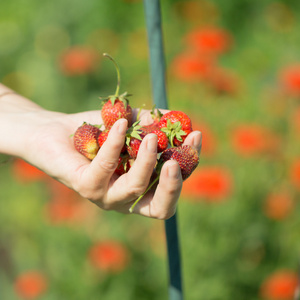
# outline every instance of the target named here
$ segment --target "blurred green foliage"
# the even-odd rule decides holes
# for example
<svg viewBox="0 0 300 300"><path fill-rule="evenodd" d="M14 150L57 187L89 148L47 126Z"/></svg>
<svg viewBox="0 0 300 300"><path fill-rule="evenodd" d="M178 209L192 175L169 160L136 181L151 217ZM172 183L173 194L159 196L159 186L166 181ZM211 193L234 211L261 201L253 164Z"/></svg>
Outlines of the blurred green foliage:
<svg viewBox="0 0 300 300"><path fill-rule="evenodd" d="M232 191L217 202L199 195L196 200L183 193L178 212L183 265L184 291L187 299L223 300L236 299L260 299L260 288L266 277L280 269L297 270L300 248L300 232L299 187L293 185L290 178L290 170L294 161L299 159L300 148L299 131L294 129L294 113L299 107L299 97L289 97L281 91L279 78L280 70L288 65L299 63L300 27L300 1L247 0L221 1L194 1L166 0L161 2L167 66L168 95L170 108L185 111L203 133L203 152L199 168L212 166L229 171ZM47 205L53 201L53 192L44 180L21 182L11 159L0 165L0 299L20 299L15 290L14 284L18 275L27 270L39 270L47 276L48 288L38 299L52 300L61 299L167 299L167 272L163 222L134 216L125 216L112 212L101 212L91 204L86 204L91 216L79 221L54 223L47 214ZM63 0L58 1L13 0L0 2L0 80L47 109L70 113L101 108L98 97L114 93L117 76L111 63L100 56L104 51L113 55L121 67L121 90L132 93L131 103L133 107L152 107L146 33L142 1L100 0L75 1ZM233 90L208 88L203 81L179 80L172 66L175 58L187 48L185 35L194 29L202 26L213 26L223 28L232 34L233 44L229 51L220 56L218 64L234 73ZM236 150L232 143L232 132L241 124L258 124L274 132L280 141L273 151L246 156ZM96 269L89 261L88 252L94 243L103 240L117 240L123 243L130 254L130 262L121 273L115 274ZM64 53L76 46L87 47L99 54L94 68L83 74L68 74L63 71L61 63ZM271 218L265 210L265 200L271 192L277 193L283 189L293 200L292 210L282 219Z"/></svg>

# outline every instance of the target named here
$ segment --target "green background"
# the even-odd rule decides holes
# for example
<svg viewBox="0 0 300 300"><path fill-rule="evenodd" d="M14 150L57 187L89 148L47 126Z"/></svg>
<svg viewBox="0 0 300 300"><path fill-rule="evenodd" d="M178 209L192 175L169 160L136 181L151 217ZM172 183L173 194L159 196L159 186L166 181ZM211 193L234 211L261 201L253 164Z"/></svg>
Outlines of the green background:
<svg viewBox="0 0 300 300"><path fill-rule="evenodd" d="M203 153L198 169L213 166L227 171L232 181L231 193L223 197L222 201L212 201L206 197L191 199L183 193L178 206L179 233L182 255L184 292L187 299L223 300L240 299L260 299L260 286L270 274L282 269L297 271L300 246L300 230L299 189L290 180L289 173L293 162L300 157L300 133L293 128L293 113L299 106L299 99L282 94L278 75L285 66L299 63L300 37L300 1L262 1L238 0L193 1L195 7L201 7L199 18L195 16L193 10L182 9L191 1L164 0L162 4L163 29L167 69L167 90L170 109L182 110L191 116L195 124L205 124L203 131ZM0 299L20 299L14 288L15 278L24 271L34 269L46 274L49 288L38 299L167 299L168 280L163 222L140 217L100 211L89 202L84 205L91 215L82 221L60 222L54 224L46 217L45 208L53 196L47 179L23 182L14 172L14 160L4 158L0 168ZM71 113L101 108L98 97L115 93L116 75L111 63L100 56L104 52L110 53L121 66L121 90L134 94L130 100L133 107L152 107L146 30L142 1L60 0L13 0L0 2L0 81L49 110ZM225 29L232 35L233 44L230 50L218 57L218 65L234 73L236 92L217 91L208 87L204 81L179 80L171 67L175 58L186 50L185 35L197 27L213 26ZM240 124L259 124L274 133L281 141L275 153L258 153L246 157L235 151L231 141L231 133ZM97 270L89 263L87 253L95 241L119 240L130 254L130 262L122 272L117 274ZM86 74L65 74L60 66L62 52L75 46L91 47L99 56L95 68ZM293 198L293 209L283 220L269 218L264 211L264 202L268 194L282 188ZM206 128L208 140L214 138L213 149L206 148Z"/></svg>

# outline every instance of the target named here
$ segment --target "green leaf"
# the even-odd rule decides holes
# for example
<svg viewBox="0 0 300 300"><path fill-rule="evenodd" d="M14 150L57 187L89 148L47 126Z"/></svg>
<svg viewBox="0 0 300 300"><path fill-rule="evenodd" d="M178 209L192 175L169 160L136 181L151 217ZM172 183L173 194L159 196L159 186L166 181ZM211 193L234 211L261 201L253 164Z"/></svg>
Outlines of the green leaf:
<svg viewBox="0 0 300 300"><path fill-rule="evenodd" d="M142 140L142 138L141 138L139 133L140 133L142 132L134 131L133 131L131 135L131 137L135 138L139 140Z"/></svg>

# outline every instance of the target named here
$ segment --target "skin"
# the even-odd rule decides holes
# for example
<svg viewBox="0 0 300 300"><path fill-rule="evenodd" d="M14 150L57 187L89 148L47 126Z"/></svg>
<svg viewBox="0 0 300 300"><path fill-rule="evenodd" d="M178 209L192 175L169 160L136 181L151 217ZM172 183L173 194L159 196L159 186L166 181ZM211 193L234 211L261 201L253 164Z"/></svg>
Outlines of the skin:
<svg viewBox="0 0 300 300"><path fill-rule="evenodd" d="M117 166L120 152L123 146L128 122L124 119L118 120L111 129L106 142L102 146L94 160L90 161L76 151L70 136L85 121L92 124L98 124L102 123L100 111L90 111L73 114L67 114L46 110L35 103L15 93L0 83L0 153L22 158L77 192L83 197L91 201L104 210L114 210L121 213L129 213L129 208L134 202L146 189L156 163L157 136L149 133L143 140L136 160L129 172L119 177L113 172ZM182 180L179 165L174 161L167 161L162 169L159 183L155 189L148 192L136 206L133 213L148 217L159 219L167 219L174 215L182 186ZM186 139L184 144L193 146L200 152L202 140L201 132L193 131ZM145 110L140 115L143 125L151 123L150 111ZM135 117L138 110L134 110Z"/></svg>

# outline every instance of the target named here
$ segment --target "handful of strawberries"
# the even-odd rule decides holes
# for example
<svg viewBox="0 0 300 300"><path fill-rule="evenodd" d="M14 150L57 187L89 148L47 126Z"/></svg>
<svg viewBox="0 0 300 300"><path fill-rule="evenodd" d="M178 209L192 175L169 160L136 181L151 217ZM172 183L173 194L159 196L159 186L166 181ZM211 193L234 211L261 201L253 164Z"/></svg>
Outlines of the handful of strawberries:
<svg viewBox="0 0 300 300"><path fill-rule="evenodd" d="M76 131L73 137L75 149L80 153L90 160L93 160L106 140L110 130L113 125L117 120L123 118L128 120L128 128L124 142L124 146L121 151L118 166L114 172L120 176L128 172L137 157L142 140L147 134L151 133L157 135L158 139L157 149L158 159L155 169L157 176L149 185L147 189L135 202L130 209L131 213L136 204L143 196L158 180L162 166L166 161L171 159L177 161L180 167L183 180L187 179L195 169L199 162L199 156L197 150L191 146L183 145L183 143L188 134L192 132L192 124L190 118L184 113L180 111L170 111L164 115L157 109L153 109L151 113L153 121L151 124L142 126L139 119L133 123L133 112L128 100L128 96L127 91L119 96L120 78L120 72L117 63L107 54L103 54L113 62L117 70L118 82L115 94L104 99L101 113L104 127L101 131L102 126L94 125L84 122Z"/></svg>

